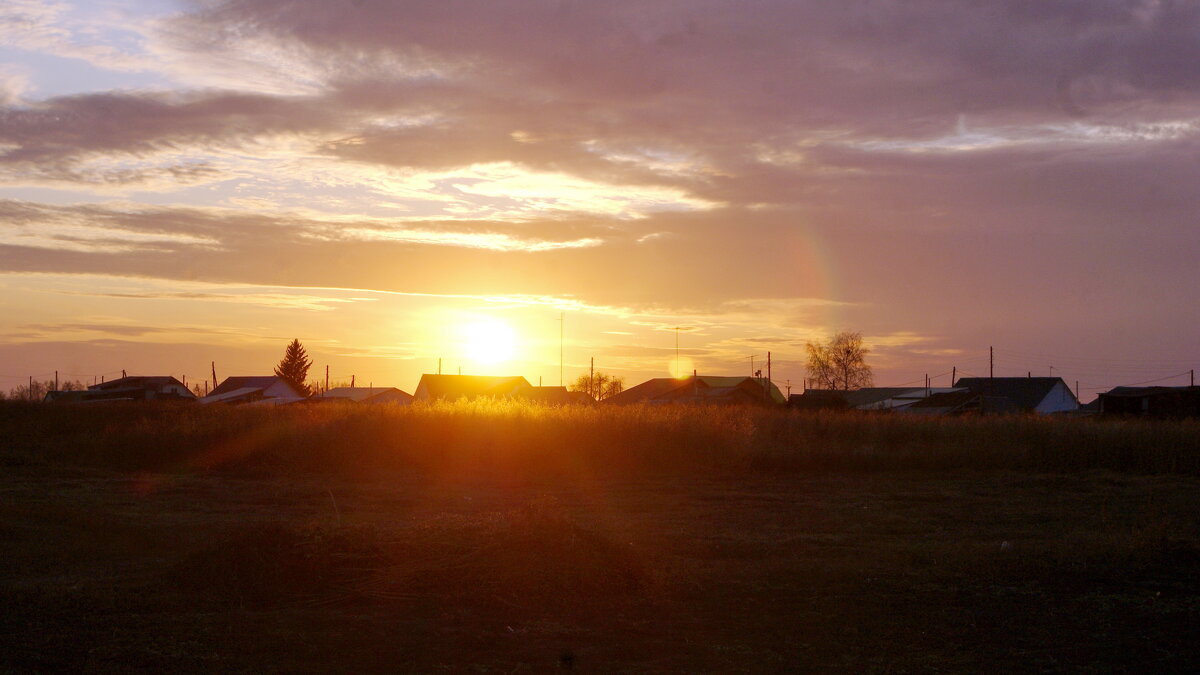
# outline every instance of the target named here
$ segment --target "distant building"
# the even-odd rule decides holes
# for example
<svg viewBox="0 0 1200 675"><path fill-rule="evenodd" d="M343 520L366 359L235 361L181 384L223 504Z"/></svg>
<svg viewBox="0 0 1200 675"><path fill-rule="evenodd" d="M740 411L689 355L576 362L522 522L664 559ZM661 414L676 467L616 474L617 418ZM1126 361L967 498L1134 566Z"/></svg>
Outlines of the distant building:
<svg viewBox="0 0 1200 675"><path fill-rule="evenodd" d="M227 378L208 395L198 400L203 404L223 403L230 404L279 405L303 400L307 397L282 378L277 376L239 376Z"/></svg>
<svg viewBox="0 0 1200 675"><path fill-rule="evenodd" d="M597 402L585 392L579 391L569 391L565 386L531 386L530 390L522 396L530 402L548 405L588 405Z"/></svg>
<svg viewBox="0 0 1200 675"><path fill-rule="evenodd" d="M507 399L520 398L527 398L533 388L524 377L518 376L443 375L437 374L423 374L413 397L417 401L427 402L441 400L456 401L460 399L493 398Z"/></svg>
<svg viewBox="0 0 1200 675"><path fill-rule="evenodd" d="M1041 414L1076 411L1079 407L1078 401L1069 387L1060 377L976 377L974 378L961 378L954 384L958 388L964 388L983 397L983 412L1006 412L1006 410L995 411L994 405L1004 404L1013 412L1029 412Z"/></svg>
<svg viewBox="0 0 1200 675"><path fill-rule="evenodd" d="M378 404L391 403L403 405L411 403L414 397L398 388L390 387L336 387L312 397L312 401L325 400L323 401L335 400L371 404Z"/></svg>
<svg viewBox="0 0 1200 675"><path fill-rule="evenodd" d="M90 386L86 390L68 391L52 391L46 395L45 400L49 402L91 403L127 401L196 401L196 396L182 382L171 376L128 376Z"/></svg>
<svg viewBox="0 0 1200 675"><path fill-rule="evenodd" d="M954 388L872 387L853 390L836 390L810 389L799 395L793 395L789 402L790 406L805 409L822 409L845 408L860 410L875 410L884 411L904 409L932 395L953 393L959 390Z"/></svg>
<svg viewBox="0 0 1200 675"><path fill-rule="evenodd" d="M654 378L603 400L607 404L646 404L650 405L679 404L728 405L735 404L780 405L786 403L786 399L776 386L764 378L728 376L694 376L680 379L672 378Z"/></svg>
<svg viewBox="0 0 1200 675"><path fill-rule="evenodd" d="M1200 387L1194 386L1172 387L1157 386L1153 387L1117 387L1098 396L1100 415L1122 415L1167 418L1190 417L1200 417Z"/></svg>

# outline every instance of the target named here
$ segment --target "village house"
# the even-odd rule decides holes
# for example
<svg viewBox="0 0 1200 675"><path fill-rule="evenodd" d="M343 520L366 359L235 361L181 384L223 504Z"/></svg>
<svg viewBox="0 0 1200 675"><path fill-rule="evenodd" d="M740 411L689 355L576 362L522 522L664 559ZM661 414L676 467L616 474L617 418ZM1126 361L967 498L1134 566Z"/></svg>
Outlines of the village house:
<svg viewBox="0 0 1200 675"><path fill-rule="evenodd" d="M68 391L52 391L47 394L45 400L51 402L88 403L128 401L196 401L196 396L181 381L171 376L127 376L90 386L86 390Z"/></svg>
<svg viewBox="0 0 1200 675"><path fill-rule="evenodd" d="M282 378L277 376L237 376L227 378L208 395L198 400L202 404L224 403L229 404L280 405L305 400L306 396Z"/></svg>
<svg viewBox="0 0 1200 675"><path fill-rule="evenodd" d="M1150 387L1116 387L1109 391L1099 395L1099 412L1103 415L1119 415L1170 418L1187 417L1200 417L1200 387L1194 386L1154 386Z"/></svg>
<svg viewBox="0 0 1200 675"><path fill-rule="evenodd" d="M693 376L685 378L655 378L642 383L604 400L603 403L620 405L641 403L649 405L682 404L727 405L736 404L773 405L786 403L786 399L776 386L764 378L729 376Z"/></svg>
<svg viewBox="0 0 1200 675"><path fill-rule="evenodd" d="M1075 411L1079 409L1078 400L1067 384L1059 377L975 377L973 378L960 378L955 384L955 388L966 389L982 397L984 412L1025 412L1045 414ZM995 410L994 405L1002 405L1008 410Z"/></svg>
<svg viewBox="0 0 1200 675"><path fill-rule="evenodd" d="M310 399L315 402L324 401L339 401L372 404L382 404L389 403L401 405L407 405L413 401L414 396L394 387L336 387L314 396Z"/></svg>
<svg viewBox="0 0 1200 675"><path fill-rule="evenodd" d="M445 375L439 374L423 374L413 396L416 401L428 402L439 400L456 401L462 399L473 400L477 398L489 398L506 399L527 398L533 388L525 378L520 376Z"/></svg>

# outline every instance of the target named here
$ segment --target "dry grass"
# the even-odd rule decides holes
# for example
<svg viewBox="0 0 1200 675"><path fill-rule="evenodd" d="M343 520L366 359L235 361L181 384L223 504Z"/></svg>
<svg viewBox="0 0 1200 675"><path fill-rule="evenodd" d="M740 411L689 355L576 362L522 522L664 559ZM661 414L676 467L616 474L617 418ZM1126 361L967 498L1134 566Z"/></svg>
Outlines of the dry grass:
<svg viewBox="0 0 1200 675"><path fill-rule="evenodd" d="M1195 671L1200 662L1194 627L1200 620L1200 517L1195 424L1018 418L930 420L883 416L803 415L777 411L621 408L549 409L485 403L403 408L310 407L278 410L122 407L106 408L0 407L0 607L0 672L322 672L538 672L569 667L585 672L680 672Z"/></svg>
<svg viewBox="0 0 1200 675"><path fill-rule="evenodd" d="M7 404L0 407L0 433L7 440L0 453L3 462L62 461L132 470L217 470L246 473L305 472L370 475L383 471L459 474L463 471L548 476L576 475L581 472L624 473L726 470L817 471L1000 469L1027 471L1080 471L1101 469L1122 472L1200 475L1200 422L1081 419L1022 416L933 418L880 414L809 413L751 408L628 407L541 407L517 403L483 401L401 407L297 406L275 409L152 406L84 407Z"/></svg>

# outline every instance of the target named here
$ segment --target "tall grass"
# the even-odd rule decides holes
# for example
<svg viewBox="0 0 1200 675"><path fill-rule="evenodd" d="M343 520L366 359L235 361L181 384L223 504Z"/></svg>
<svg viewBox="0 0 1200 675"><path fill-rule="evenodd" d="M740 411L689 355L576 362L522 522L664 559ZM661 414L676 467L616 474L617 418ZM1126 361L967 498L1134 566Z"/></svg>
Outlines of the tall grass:
<svg viewBox="0 0 1200 675"><path fill-rule="evenodd" d="M1121 472L1200 474L1200 421L1115 420L1018 416L996 417L920 418L901 415L795 411L729 407L545 407L498 400L406 406L304 405L271 409L226 407L127 405L99 407L10 403L0 404L0 463L63 462L130 470L173 471L215 470L243 473L307 472L370 475L386 470L426 474L483 472L521 477L657 471L677 472L723 470L806 471L933 470L967 468L1057 472L1101 469Z"/></svg>

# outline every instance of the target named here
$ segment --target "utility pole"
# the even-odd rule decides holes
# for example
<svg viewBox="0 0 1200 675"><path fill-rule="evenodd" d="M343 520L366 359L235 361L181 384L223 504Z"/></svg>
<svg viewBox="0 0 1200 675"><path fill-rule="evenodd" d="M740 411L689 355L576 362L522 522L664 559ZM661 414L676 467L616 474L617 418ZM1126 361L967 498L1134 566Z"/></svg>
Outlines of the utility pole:
<svg viewBox="0 0 1200 675"><path fill-rule="evenodd" d="M564 312L560 311L560 315L559 319L560 325L560 386L564 386L563 375L564 370L563 367L563 354L565 318Z"/></svg>
<svg viewBox="0 0 1200 675"><path fill-rule="evenodd" d="M1054 368L1053 366L1049 366L1049 373L1050 377L1053 377L1053 372Z"/></svg>
<svg viewBox="0 0 1200 675"><path fill-rule="evenodd" d="M1075 396L1078 403L1079 397L1079 382L1077 379L1075 382Z"/></svg>
<svg viewBox="0 0 1200 675"><path fill-rule="evenodd" d="M217 377L215 367L215 361L211 361L212 375L212 381L214 390L217 386Z"/></svg>
<svg viewBox="0 0 1200 675"><path fill-rule="evenodd" d="M599 398L597 394L594 390L594 355L590 361L589 379L588 388L589 394L597 398Z"/></svg>
<svg viewBox="0 0 1200 675"><path fill-rule="evenodd" d="M789 379L787 380L786 381L786 386L787 394L790 401L790 389L791 391L790 379Z"/></svg>
<svg viewBox="0 0 1200 675"><path fill-rule="evenodd" d="M209 393L209 389L208 380L205 380L205 395L206 397ZM215 387L215 382L214 385Z"/></svg>
<svg viewBox="0 0 1200 675"><path fill-rule="evenodd" d="M1194 369L1190 369L1190 385L1188 386L1195 386L1194 377Z"/></svg>
<svg viewBox="0 0 1200 675"><path fill-rule="evenodd" d="M994 348L989 345L989 379L994 378Z"/></svg>
<svg viewBox="0 0 1200 675"><path fill-rule="evenodd" d="M326 392L329 390L329 367L327 364L325 367L325 377L324 388Z"/></svg>
<svg viewBox="0 0 1200 675"><path fill-rule="evenodd" d="M438 357L438 365L437 374L440 375L442 374L442 358Z"/></svg>
<svg viewBox="0 0 1200 675"><path fill-rule="evenodd" d="M55 372L55 390L57 391L59 388L59 374L57 370Z"/></svg>
<svg viewBox="0 0 1200 675"><path fill-rule="evenodd" d="M750 374L752 378L754 375L754 354L749 357L750 361Z"/></svg>
<svg viewBox="0 0 1200 675"><path fill-rule="evenodd" d="M355 388L355 383L356 377L353 373L352 375L351 388ZM440 373L440 366L439 368L439 375Z"/></svg>
<svg viewBox="0 0 1200 675"><path fill-rule="evenodd" d="M680 328L678 325L674 327L675 335L675 364L673 369L675 377L681 377L682 373L680 367L679 332Z"/></svg>
<svg viewBox="0 0 1200 675"><path fill-rule="evenodd" d="M953 366L952 369L951 387L955 387L956 377L956 366Z"/></svg>
<svg viewBox="0 0 1200 675"><path fill-rule="evenodd" d="M768 351L767 358L767 375L768 387L770 386L772 371L772 364L771 353L772 352Z"/></svg>

